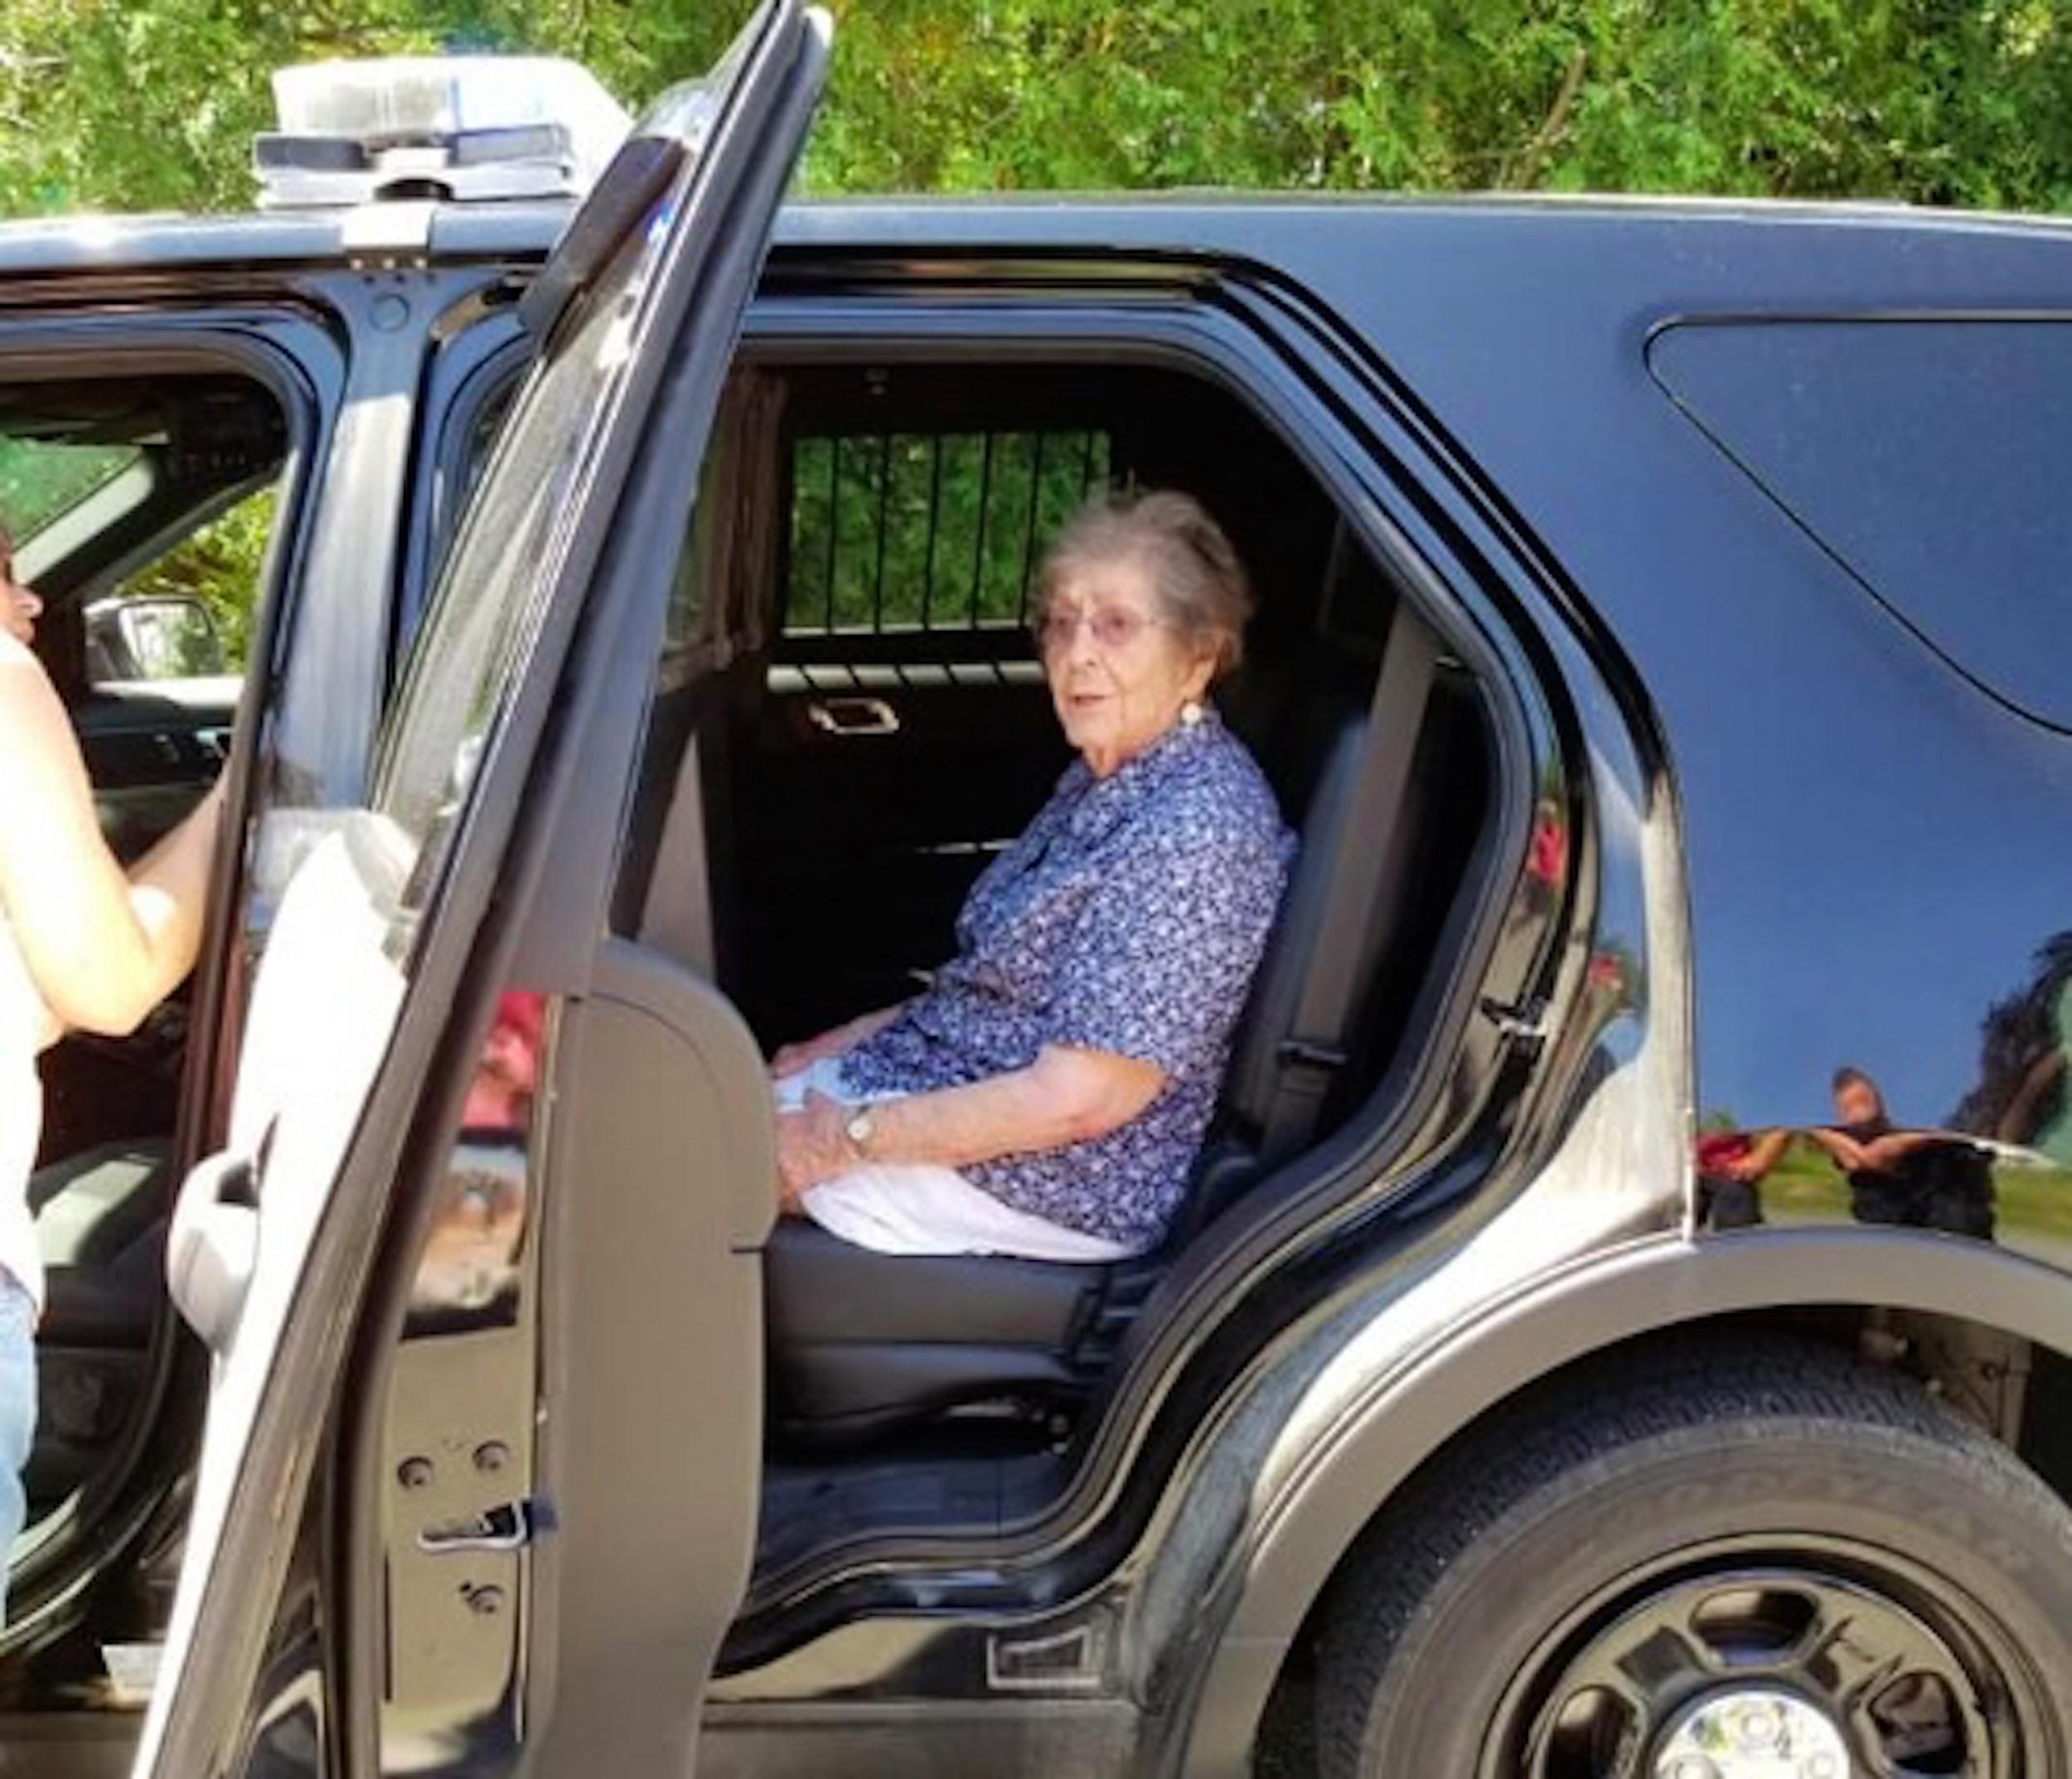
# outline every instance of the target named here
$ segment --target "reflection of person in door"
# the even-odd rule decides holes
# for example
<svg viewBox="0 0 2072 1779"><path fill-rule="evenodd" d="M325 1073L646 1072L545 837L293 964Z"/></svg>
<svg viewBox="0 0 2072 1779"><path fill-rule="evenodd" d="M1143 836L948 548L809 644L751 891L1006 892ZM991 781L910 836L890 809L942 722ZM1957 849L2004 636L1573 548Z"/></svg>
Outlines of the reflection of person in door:
<svg viewBox="0 0 2072 1779"><path fill-rule="evenodd" d="M1894 1124L1876 1083L1859 1069L1843 1067L1832 1081L1837 1123L1807 1133L1848 1175L1853 1214L1862 1222L1943 1230L1991 1239L1994 1227L1994 1192L1989 1152L1958 1135L1939 1130L1902 1130Z"/></svg>
<svg viewBox="0 0 2072 1779"><path fill-rule="evenodd" d="M510 991L501 996L461 1119L464 1131L471 1132L522 1132L529 1126L537 1085L545 996L535 992Z"/></svg>
<svg viewBox="0 0 2072 1779"><path fill-rule="evenodd" d="M1753 1226L1764 1222L1760 1193L1761 1181L1774 1168L1789 1147L1794 1133L1788 1128L1755 1133L1731 1130L1708 1132L1698 1138L1696 1154L1697 1220L1699 1227L1722 1230Z"/></svg>
<svg viewBox="0 0 2072 1779"><path fill-rule="evenodd" d="M527 1146L540 1072L545 996L535 992L513 991L501 996L464 1108L461 1127L442 1187L442 1200L419 1261L411 1297L412 1310L420 1315L481 1312L496 1302L516 1281L516 1268L525 1223Z"/></svg>
<svg viewBox="0 0 2072 1779"><path fill-rule="evenodd" d="M190 972L199 948L208 877L222 807L217 791L126 875L102 839L86 770L63 705L31 647L41 602L14 579L11 541L0 531L0 768L7 791L0 817L0 1569L26 1513L19 1474L33 1436L36 1408L33 1325L41 1302L42 1270L26 1191L39 1139L42 1105L35 1058L67 1025L115 1035L128 1031Z"/></svg>

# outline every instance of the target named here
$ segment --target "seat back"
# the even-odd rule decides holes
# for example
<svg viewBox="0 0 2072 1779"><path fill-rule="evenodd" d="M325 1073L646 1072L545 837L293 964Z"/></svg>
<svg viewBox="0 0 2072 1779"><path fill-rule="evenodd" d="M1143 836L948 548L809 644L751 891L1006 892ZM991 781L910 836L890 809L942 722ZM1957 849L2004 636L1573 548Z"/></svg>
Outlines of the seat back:
<svg viewBox="0 0 2072 1779"><path fill-rule="evenodd" d="M1294 1034L1298 1005L1320 948L1324 911L1334 860L1353 838L1350 829L1357 780L1370 728L1364 709L1341 711L1324 744L1309 802L1299 821L1299 846L1274 928L1256 974L1245 1011L1234 1033L1222 1096L1223 1109L1249 1132L1261 1137L1274 1125L1294 1060L1285 1051Z"/></svg>
<svg viewBox="0 0 2072 1779"><path fill-rule="evenodd" d="M1169 1234L1164 1252L1176 1252L1276 1166L1309 1146L1332 1099L1342 1091L1384 977L1404 958L1403 918L1440 826L1438 791L1450 783L1455 751L1474 722L1471 696L1457 669L1441 676L1414 734L1382 737L1382 746L1410 747L1394 822L1383 841L1364 831L1363 783L1375 728L1364 691L1340 685L1319 688L1292 744L1284 725L1280 752L1265 754L1284 804L1295 816L1300 842L1276 923L1234 1035L1216 1126L1198 1162L1193 1188ZM1344 933L1332 933L1330 910L1338 867L1347 859L1371 876L1370 928L1347 953ZM1348 1016L1339 1030L1305 1030L1303 1009L1322 972L1351 972L1341 999Z"/></svg>

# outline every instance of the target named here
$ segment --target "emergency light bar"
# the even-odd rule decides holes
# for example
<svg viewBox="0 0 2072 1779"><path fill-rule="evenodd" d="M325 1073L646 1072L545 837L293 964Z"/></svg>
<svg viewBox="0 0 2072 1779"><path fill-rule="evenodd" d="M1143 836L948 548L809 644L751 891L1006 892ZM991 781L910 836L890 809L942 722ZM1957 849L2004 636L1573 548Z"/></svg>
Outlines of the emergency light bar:
<svg viewBox="0 0 2072 1779"><path fill-rule="evenodd" d="M254 138L253 153L264 207L352 206L397 196L474 200L579 196L593 183L631 128L631 119L588 70L560 57L470 56L329 61L285 67L273 75L279 129Z"/></svg>

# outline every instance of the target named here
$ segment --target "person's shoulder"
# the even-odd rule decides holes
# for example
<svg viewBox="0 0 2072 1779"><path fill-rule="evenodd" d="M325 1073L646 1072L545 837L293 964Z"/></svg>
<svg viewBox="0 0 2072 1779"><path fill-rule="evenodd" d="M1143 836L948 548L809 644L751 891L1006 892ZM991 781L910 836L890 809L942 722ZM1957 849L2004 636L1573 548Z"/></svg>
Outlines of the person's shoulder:
<svg viewBox="0 0 2072 1779"><path fill-rule="evenodd" d="M0 632L0 702L4 704L6 715L17 721L28 718L46 721L55 714L61 718L63 710L43 666L31 649L9 633Z"/></svg>
<svg viewBox="0 0 2072 1779"><path fill-rule="evenodd" d="M1164 809L1163 827L1194 844L1226 851L1277 856L1283 849L1286 832L1272 787L1243 742L1219 725L1203 741L1184 771L1177 774Z"/></svg>
<svg viewBox="0 0 2072 1779"><path fill-rule="evenodd" d="M1249 830L1277 836L1283 825L1276 793L1251 750L1239 737L1219 722L1209 738L1211 745L1204 750L1204 768L1198 780L1200 794L1211 798Z"/></svg>

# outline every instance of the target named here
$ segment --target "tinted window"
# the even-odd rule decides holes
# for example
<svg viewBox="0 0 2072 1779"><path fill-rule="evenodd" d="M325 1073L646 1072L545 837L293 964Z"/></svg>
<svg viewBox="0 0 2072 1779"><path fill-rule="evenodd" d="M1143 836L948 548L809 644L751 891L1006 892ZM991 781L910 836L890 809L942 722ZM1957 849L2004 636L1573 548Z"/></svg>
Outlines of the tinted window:
<svg viewBox="0 0 2072 1779"><path fill-rule="evenodd" d="M1965 672L2040 720L2072 728L2072 322L1980 321L1806 322L1682 325L1658 336L1649 357L1656 377L1700 426L1877 598Z"/></svg>

